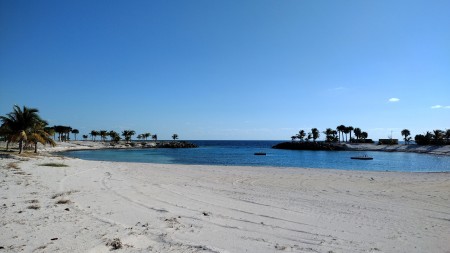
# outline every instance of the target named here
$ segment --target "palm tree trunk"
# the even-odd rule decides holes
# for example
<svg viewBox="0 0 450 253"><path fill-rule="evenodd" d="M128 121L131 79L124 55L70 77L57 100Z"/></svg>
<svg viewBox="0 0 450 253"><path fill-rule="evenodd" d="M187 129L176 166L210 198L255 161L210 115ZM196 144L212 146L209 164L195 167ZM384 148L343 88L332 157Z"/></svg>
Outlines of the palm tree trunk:
<svg viewBox="0 0 450 253"><path fill-rule="evenodd" d="M10 141L8 140L6 144L6 150L10 149L9 148L9 145Z"/></svg>
<svg viewBox="0 0 450 253"><path fill-rule="evenodd" d="M35 144L35 148L34 153L37 153L37 147L38 143L37 142L33 143Z"/></svg>

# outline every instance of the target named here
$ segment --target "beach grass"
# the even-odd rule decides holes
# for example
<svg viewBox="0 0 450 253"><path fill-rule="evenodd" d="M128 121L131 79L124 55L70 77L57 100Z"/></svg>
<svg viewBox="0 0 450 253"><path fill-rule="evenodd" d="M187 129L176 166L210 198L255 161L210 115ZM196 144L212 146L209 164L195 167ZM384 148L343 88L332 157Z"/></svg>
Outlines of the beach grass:
<svg viewBox="0 0 450 253"><path fill-rule="evenodd" d="M38 166L42 166L57 167L68 167L68 165L60 163L43 163L45 164L41 164Z"/></svg>

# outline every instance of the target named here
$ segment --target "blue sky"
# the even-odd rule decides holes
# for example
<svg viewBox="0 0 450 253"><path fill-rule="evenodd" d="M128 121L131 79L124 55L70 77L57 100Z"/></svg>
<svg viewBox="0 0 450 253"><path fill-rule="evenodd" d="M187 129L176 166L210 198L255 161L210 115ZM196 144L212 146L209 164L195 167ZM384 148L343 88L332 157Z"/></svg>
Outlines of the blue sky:
<svg viewBox="0 0 450 253"><path fill-rule="evenodd" d="M19 1L2 0L0 4L0 115L10 112L14 104L36 107L50 124L71 125L83 134L95 129L115 130L134 129L137 133L150 132L166 140L175 132L183 139L287 139L301 129L336 127L341 124L359 127L368 132L370 138L385 138L393 132L393 138L400 138L400 130L409 128L413 135L429 130L450 128L450 5L450 1L315 1L297 0L213 1L209 0L173 1Z"/></svg>

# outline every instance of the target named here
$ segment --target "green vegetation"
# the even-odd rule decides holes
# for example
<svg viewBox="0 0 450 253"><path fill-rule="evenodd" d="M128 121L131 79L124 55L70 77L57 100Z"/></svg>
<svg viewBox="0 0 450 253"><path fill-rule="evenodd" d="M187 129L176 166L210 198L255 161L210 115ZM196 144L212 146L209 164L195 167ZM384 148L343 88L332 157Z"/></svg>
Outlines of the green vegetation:
<svg viewBox="0 0 450 253"><path fill-rule="evenodd" d="M126 130L122 131L122 136L124 136L125 140L127 143L131 142L131 138L134 134L135 136L135 131L133 130Z"/></svg>
<svg viewBox="0 0 450 253"><path fill-rule="evenodd" d="M419 134L415 136L415 142L419 145L450 145L450 128L445 131L437 129L432 131L432 132L428 131L424 134Z"/></svg>
<svg viewBox="0 0 450 253"><path fill-rule="evenodd" d="M70 132L72 132L73 135L74 133L74 138L76 141L76 135L79 134L79 130L78 129L74 129Z"/></svg>
<svg viewBox="0 0 450 253"><path fill-rule="evenodd" d="M363 131L357 127L355 128L351 126L339 125L335 130L328 128L322 133L325 134L325 142L330 143L342 142L359 143L373 143L372 139L368 139L368 133ZM450 128L444 131L437 129L432 131L428 131L424 134L417 134L414 139L417 145L450 145ZM298 134L291 136L292 143L298 140L300 142L309 142L311 139L315 142L321 136L317 128L312 128L310 133L306 134L304 130L300 130ZM401 132L406 145L412 141L411 133L408 129L403 129ZM398 144L398 139L386 138L388 139L380 139L378 144L385 144L387 145ZM352 136L352 131L354 134L355 139Z"/></svg>
<svg viewBox="0 0 450 253"><path fill-rule="evenodd" d="M409 137L411 134L409 130L408 129L404 129L401 131L401 135L404 136L404 140L407 145L411 140L411 137Z"/></svg>
<svg viewBox="0 0 450 253"><path fill-rule="evenodd" d="M46 127L48 124L45 120L41 119L38 113L38 109L33 108L29 108L25 106L21 109L19 106L15 105L12 112L9 113L5 116L0 116L0 120L2 121L1 130L1 134L7 142L7 150L9 147L9 142L19 142L19 155L23 152L24 145L35 145L35 153L37 153L37 144L40 143L44 144L56 145Z"/></svg>
<svg viewBox="0 0 450 253"><path fill-rule="evenodd" d="M54 132L54 133L58 133L58 140L61 141L68 141L70 140L70 136L68 135L72 132L72 128L69 126L68 126L57 125L52 128ZM54 138L55 140L55 137Z"/></svg>

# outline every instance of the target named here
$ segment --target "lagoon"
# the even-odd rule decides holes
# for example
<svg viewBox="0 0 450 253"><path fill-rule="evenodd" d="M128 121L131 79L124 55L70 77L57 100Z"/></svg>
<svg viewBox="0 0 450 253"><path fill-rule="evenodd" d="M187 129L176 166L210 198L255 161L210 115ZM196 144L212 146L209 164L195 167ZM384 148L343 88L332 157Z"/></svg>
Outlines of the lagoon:
<svg viewBox="0 0 450 253"><path fill-rule="evenodd" d="M270 147L282 141L189 141L198 145L198 148L180 149L108 149L75 151L65 152L63 155L88 160L152 163L170 164L244 166L289 167L349 170L372 171L424 172L450 172L450 157L426 154L399 152L355 151L306 151L273 149ZM368 155L375 159L368 161L350 159L351 156ZM255 152L265 152L267 156L254 156Z"/></svg>

